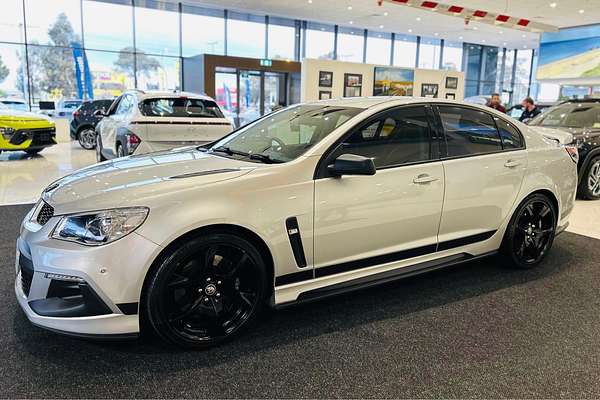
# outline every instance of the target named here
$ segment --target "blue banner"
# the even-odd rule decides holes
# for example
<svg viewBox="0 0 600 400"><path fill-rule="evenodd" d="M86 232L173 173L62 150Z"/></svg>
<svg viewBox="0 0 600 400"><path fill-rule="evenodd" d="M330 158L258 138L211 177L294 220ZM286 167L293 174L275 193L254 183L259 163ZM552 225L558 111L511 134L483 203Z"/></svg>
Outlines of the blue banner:
<svg viewBox="0 0 600 400"><path fill-rule="evenodd" d="M85 100L93 100L93 84L87 58L84 50L81 48L79 43L73 42L72 44L75 67L75 74L78 98Z"/></svg>

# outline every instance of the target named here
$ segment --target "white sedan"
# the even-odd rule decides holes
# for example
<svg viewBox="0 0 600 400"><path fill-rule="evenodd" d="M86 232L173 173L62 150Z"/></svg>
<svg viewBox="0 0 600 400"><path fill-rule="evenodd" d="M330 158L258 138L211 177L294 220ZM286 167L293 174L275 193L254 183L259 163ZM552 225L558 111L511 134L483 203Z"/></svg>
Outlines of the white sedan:
<svg viewBox="0 0 600 400"><path fill-rule="evenodd" d="M83 169L50 185L25 219L18 239L16 295L31 323L52 330L85 337L130 336L151 328L167 341L187 347L207 347L230 339L249 325L264 306L282 307L498 253L517 268L531 268L541 263L550 250L555 236L566 228L574 203L577 183L576 152L568 134L550 137L485 107L436 99L385 98L343 99L297 105L272 113L211 145L119 159Z"/></svg>

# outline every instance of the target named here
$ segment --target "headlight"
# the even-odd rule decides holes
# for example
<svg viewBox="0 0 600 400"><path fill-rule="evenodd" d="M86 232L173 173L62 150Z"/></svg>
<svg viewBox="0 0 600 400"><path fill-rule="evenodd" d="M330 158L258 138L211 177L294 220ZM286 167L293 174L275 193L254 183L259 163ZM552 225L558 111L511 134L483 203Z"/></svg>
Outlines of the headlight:
<svg viewBox="0 0 600 400"><path fill-rule="evenodd" d="M51 237L55 239L71 241L87 245L98 246L113 242L129 234L142 225L148 214L148 209L144 207L132 207L100 211L95 213L79 214L63 216L52 233Z"/></svg>
<svg viewBox="0 0 600 400"><path fill-rule="evenodd" d="M0 127L0 134L2 135L9 136L13 135L15 131L14 128L8 127Z"/></svg>

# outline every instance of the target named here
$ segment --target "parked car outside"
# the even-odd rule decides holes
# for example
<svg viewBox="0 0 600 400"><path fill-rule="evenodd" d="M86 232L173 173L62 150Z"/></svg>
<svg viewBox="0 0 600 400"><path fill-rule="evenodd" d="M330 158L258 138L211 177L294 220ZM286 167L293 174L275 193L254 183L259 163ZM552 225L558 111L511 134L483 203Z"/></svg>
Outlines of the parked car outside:
<svg viewBox="0 0 600 400"><path fill-rule="evenodd" d="M135 155L192 145L202 145L218 140L233 130L231 122L225 118L217 103L208 96L182 92L156 92L128 91L115 100L103 119L96 126L96 152L98 162L128 155Z"/></svg>
<svg viewBox="0 0 600 400"><path fill-rule="evenodd" d="M95 148L96 144L96 137L95 128L98 123L103 117L104 113L109 109L114 100L115 99L102 99L82 103L73 113L70 124L70 136L72 140L77 140L83 149L91 150Z"/></svg>
<svg viewBox="0 0 600 400"><path fill-rule="evenodd" d="M77 109L83 102L82 100L74 99L63 99L55 102L54 109L43 109L38 112L41 114L46 115L53 118L70 118L73 111Z"/></svg>
<svg viewBox="0 0 600 400"><path fill-rule="evenodd" d="M578 147L579 157L578 168L579 176L578 193L581 198L591 200L600 200L600 99L582 99L580 100L570 100L559 105L551 108L531 121L529 125L542 128L557 129L566 131L574 136L574 145Z"/></svg>
<svg viewBox="0 0 600 400"><path fill-rule="evenodd" d="M18 302L33 324L56 331L82 336L135 336L143 329L153 330L166 341L190 348L206 348L233 338L250 325L264 306L283 307L500 253L509 265L523 269L539 266L551 250L555 236L565 229L575 203L577 148L566 145L573 137L562 131L542 132L485 107L439 99L381 98L340 99L297 105L269 114L210 145L121 158L82 169L48 186L36 206L26 215L17 244L17 275L15 286ZM495 140L470 140L471 135Z"/></svg>

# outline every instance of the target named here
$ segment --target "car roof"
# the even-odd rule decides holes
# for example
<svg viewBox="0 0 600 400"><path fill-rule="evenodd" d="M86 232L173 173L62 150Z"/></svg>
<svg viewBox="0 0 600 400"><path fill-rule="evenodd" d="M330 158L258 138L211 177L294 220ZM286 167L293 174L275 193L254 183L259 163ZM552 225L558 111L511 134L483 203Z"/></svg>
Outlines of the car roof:
<svg viewBox="0 0 600 400"><path fill-rule="evenodd" d="M203 94L199 94L190 92L178 91L129 91L135 93L140 101L142 100L156 98L176 98L185 97L199 99L209 100L213 100L212 98Z"/></svg>
<svg viewBox="0 0 600 400"><path fill-rule="evenodd" d="M343 107L370 108L378 106L390 106L429 103L456 105L460 105L479 108L489 111L493 109L477 104L446 99L422 97L388 96L373 96L371 97L362 97L340 98L306 103L309 104L322 105Z"/></svg>

